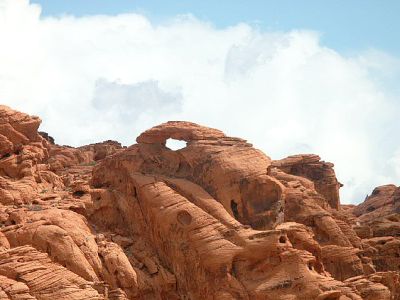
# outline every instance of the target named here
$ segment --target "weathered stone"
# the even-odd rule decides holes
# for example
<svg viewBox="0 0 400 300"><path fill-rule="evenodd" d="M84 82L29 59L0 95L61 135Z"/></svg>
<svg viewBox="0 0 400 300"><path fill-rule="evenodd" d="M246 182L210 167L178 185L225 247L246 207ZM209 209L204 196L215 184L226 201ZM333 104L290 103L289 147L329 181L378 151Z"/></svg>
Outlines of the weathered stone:
<svg viewBox="0 0 400 300"><path fill-rule="evenodd" d="M317 155L298 155L274 161L242 139L229 137L220 131L188 122L168 122L149 129L136 138L138 143L126 149L114 140L75 148L57 145L48 134L37 132L41 120L0 105L0 299L242 299L311 300L400 299L399 187L391 185L380 187L359 206L340 206L338 190L340 186L331 163L323 162ZM168 138L187 141L186 147L175 152L165 146Z"/></svg>

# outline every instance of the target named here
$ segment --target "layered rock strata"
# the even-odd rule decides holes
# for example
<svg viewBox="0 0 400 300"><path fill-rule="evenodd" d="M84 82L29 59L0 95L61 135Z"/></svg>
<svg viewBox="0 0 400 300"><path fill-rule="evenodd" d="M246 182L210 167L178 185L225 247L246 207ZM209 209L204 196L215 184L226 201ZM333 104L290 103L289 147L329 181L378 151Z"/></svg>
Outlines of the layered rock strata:
<svg viewBox="0 0 400 300"><path fill-rule="evenodd" d="M47 133L37 133L41 120L0 105L0 299L299 299L389 299L400 299L399 282L400 259L398 191L396 186L379 187L359 206L340 206L339 191L341 185L336 178L332 163L323 162L317 155L297 155L274 161L243 139L229 137L220 131L188 122L168 122L152 128L141 134L134 145L124 149L118 142L109 141L76 148L57 145ZM176 151L167 148L166 143L169 138L186 141L187 147Z"/></svg>

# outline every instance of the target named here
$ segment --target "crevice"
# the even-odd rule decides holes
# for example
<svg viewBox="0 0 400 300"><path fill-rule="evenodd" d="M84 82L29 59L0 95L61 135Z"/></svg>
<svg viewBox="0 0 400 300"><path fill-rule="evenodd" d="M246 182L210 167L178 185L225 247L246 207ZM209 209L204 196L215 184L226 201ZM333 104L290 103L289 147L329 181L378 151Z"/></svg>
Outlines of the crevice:
<svg viewBox="0 0 400 300"><path fill-rule="evenodd" d="M231 200L231 208L233 215L236 220L239 220L239 216L238 205L234 200Z"/></svg>
<svg viewBox="0 0 400 300"><path fill-rule="evenodd" d="M81 190L73 192L73 196L77 198L81 198L85 193L84 191L79 191Z"/></svg>

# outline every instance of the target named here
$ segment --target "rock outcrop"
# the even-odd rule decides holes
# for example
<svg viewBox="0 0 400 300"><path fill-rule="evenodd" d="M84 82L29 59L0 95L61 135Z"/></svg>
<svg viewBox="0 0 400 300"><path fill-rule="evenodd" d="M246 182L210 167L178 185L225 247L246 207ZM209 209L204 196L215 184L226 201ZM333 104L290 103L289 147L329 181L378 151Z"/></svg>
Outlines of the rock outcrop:
<svg viewBox="0 0 400 300"><path fill-rule="evenodd" d="M352 209L354 215L358 217L356 226L354 228L358 235L362 238L363 248L363 255L368 258L376 271L400 271L400 188L393 185L386 185L375 188L370 196L365 199L365 201Z"/></svg>
<svg viewBox="0 0 400 300"><path fill-rule="evenodd" d="M320 156L309 154L307 155L296 155L290 156L284 159L273 162L272 166L277 168L288 174L295 175L309 179L314 183L315 190L323 196L332 208L338 209L340 204L339 193L339 189L341 185L338 181L334 172L332 163L321 161Z"/></svg>
<svg viewBox="0 0 400 300"><path fill-rule="evenodd" d="M400 255L398 198L400 189L393 185L377 188L367 200L358 206L340 206L339 186L331 163L323 162L317 155L297 155L274 161L243 139L228 137L221 131L188 122L168 122L145 131L137 139L137 143L127 148L111 141L76 148L57 145L48 134L37 132L41 120L0 105L0 299L255 299L292 300L400 299ZM171 138L186 141L187 147L176 151L167 148L166 141Z"/></svg>

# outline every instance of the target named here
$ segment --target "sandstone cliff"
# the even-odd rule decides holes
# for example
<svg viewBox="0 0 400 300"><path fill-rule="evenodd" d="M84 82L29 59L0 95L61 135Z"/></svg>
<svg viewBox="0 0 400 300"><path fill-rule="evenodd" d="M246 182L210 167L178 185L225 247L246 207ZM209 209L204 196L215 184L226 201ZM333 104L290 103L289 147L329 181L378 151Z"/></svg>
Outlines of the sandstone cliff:
<svg viewBox="0 0 400 300"><path fill-rule="evenodd" d="M316 155L296 155L280 160L273 160L243 139L228 137L221 131L186 122L170 122L148 129L137 138L137 143L127 148L111 141L75 148L57 145L51 136L38 130L41 120L0 105L0 299L248 299L293 300L400 299L400 188L392 185L376 188L363 204L356 206L340 206L339 192L340 184L335 175L333 164L323 161ZM174 151L165 146L168 138L186 141L187 147Z"/></svg>

